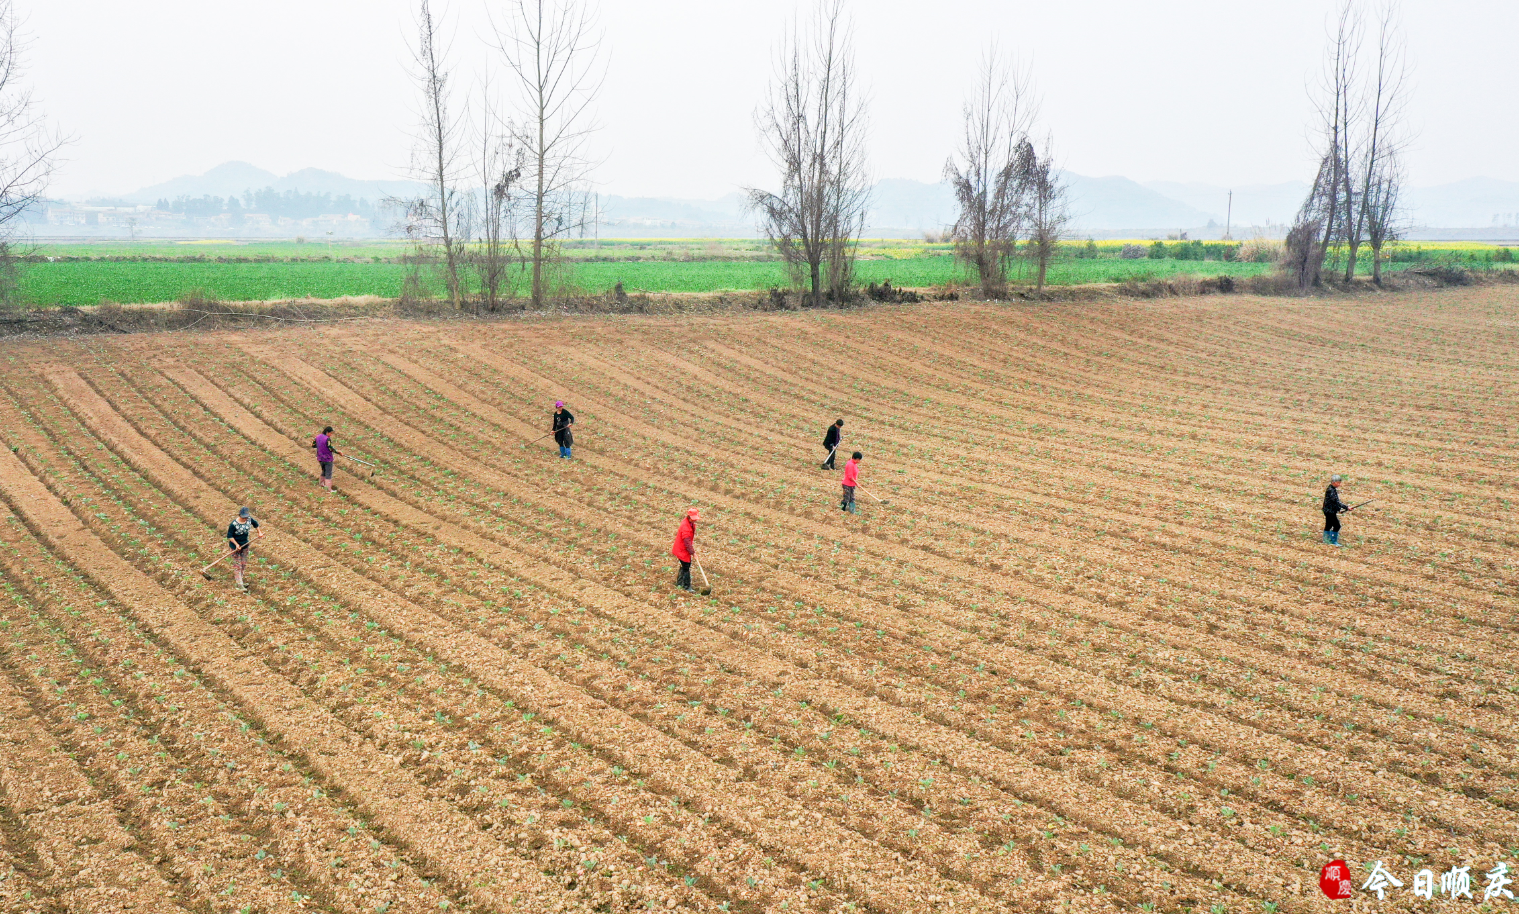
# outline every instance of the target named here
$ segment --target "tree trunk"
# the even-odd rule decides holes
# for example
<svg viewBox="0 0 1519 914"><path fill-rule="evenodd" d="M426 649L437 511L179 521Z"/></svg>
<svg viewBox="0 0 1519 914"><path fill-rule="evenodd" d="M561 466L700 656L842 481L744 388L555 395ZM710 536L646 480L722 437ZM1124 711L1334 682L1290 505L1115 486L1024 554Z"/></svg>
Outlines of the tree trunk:
<svg viewBox="0 0 1519 914"><path fill-rule="evenodd" d="M533 251L532 301L535 310L541 309L543 296L543 260L546 150L545 146L544 123L540 108L540 115L538 120L537 175Z"/></svg>
<svg viewBox="0 0 1519 914"><path fill-rule="evenodd" d="M461 306L455 247L452 242L450 223L451 218L448 206L448 192L446 186L440 182L439 189L439 208L443 240L445 248L445 257L450 297L455 311L459 310ZM440 143L439 152L440 176L444 165L443 156L443 148Z"/></svg>
<svg viewBox="0 0 1519 914"><path fill-rule="evenodd" d="M1365 205L1364 198L1358 206L1352 195L1353 179L1347 160L1344 186L1347 210L1347 262L1344 279L1347 284L1352 282L1356 273L1358 252L1364 228Z"/></svg>
<svg viewBox="0 0 1519 914"><path fill-rule="evenodd" d="M1356 236L1359 232L1359 216L1351 230L1352 234L1348 243L1347 258L1347 264L1344 276L1344 280L1347 284L1352 282L1356 273L1358 254L1360 243Z"/></svg>

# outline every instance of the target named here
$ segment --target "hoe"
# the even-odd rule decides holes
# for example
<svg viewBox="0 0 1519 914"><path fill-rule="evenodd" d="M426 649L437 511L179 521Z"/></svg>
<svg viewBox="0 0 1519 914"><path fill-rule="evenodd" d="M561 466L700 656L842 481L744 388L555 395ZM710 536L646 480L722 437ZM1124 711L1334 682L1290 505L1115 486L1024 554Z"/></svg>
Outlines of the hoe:
<svg viewBox="0 0 1519 914"><path fill-rule="evenodd" d="M693 554L693 558L704 581L704 587L697 591L704 596L709 596L711 593L711 588L710 581L704 571L699 560Z"/></svg>
<svg viewBox="0 0 1519 914"><path fill-rule="evenodd" d="M377 468L375 464L352 457L345 454L341 454L344 458L370 468L368 476L373 477Z"/></svg>
<svg viewBox="0 0 1519 914"><path fill-rule="evenodd" d="M203 568L200 572L203 577L207 580L212 580L209 571L214 567L234 555L242 549L233 549Z"/></svg>

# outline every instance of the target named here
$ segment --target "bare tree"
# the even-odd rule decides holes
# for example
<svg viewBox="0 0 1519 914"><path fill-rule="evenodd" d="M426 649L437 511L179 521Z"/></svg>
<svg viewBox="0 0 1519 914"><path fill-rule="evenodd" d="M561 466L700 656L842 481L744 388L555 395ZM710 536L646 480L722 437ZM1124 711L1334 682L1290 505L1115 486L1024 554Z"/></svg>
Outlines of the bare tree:
<svg viewBox="0 0 1519 914"><path fill-rule="evenodd" d="M1308 196L1302 205L1285 239L1282 266L1295 285L1304 290L1320 284L1326 255L1327 239L1331 233L1324 228L1332 222L1337 186L1333 180L1332 155L1327 153L1322 158Z"/></svg>
<svg viewBox="0 0 1519 914"><path fill-rule="evenodd" d="M1408 71L1396 0L1387 0L1379 12L1377 20L1376 63L1367 92L1367 105L1369 113L1369 134L1361 167L1361 185L1358 223L1373 251L1372 280L1380 285L1382 252L1386 243L1395 238L1400 207L1403 175L1400 157L1407 139L1402 129L1407 100ZM1357 239L1353 237L1347 279L1352 278Z"/></svg>
<svg viewBox="0 0 1519 914"><path fill-rule="evenodd" d="M1319 165L1313 185L1288 236L1284 263L1301 289L1322 284L1326 260L1336 265L1341 254L1346 257L1342 277L1347 284L1354 279L1363 243L1373 247L1373 280L1381 282L1380 258L1385 243L1395 237L1403 176L1400 160L1406 140L1402 127L1407 101L1407 65L1396 0L1384 0L1376 18L1375 66L1363 69L1361 62L1365 25L1359 0L1341 0L1331 26L1324 71L1315 100L1319 123Z"/></svg>
<svg viewBox="0 0 1519 914"><path fill-rule="evenodd" d="M482 304L487 312L500 310L504 295L512 288L511 275L520 259L517 229L518 223L518 205L522 196L521 179L524 168L522 151L514 145L512 125L493 107L489 79L482 86L481 121L477 129L475 171L480 183L478 237L473 258L479 281Z"/></svg>
<svg viewBox="0 0 1519 914"><path fill-rule="evenodd" d="M426 196L405 202L408 233L422 239L434 239L441 241L447 291L454 307L460 309L462 297L459 263L464 249L458 223L462 215L457 184L459 175L463 125L452 109L451 75L447 69L448 48L444 46L439 19L433 13L431 0L421 0L416 17L417 43L413 50L413 77L423 93L416 147L413 156L413 172L430 188Z"/></svg>
<svg viewBox="0 0 1519 914"><path fill-rule="evenodd" d="M864 99L857 85L850 30L845 20L843 0L820 0L813 22L805 34L800 21L794 22L781 47L775 80L768 100L756 114L757 125L781 174L781 191L775 193L748 187L749 204L764 217L767 235L789 268L796 284L807 289L810 306L820 307L826 297L840 303L850 295L857 241L864 227L869 198L864 149L866 118Z"/></svg>
<svg viewBox="0 0 1519 914"><path fill-rule="evenodd" d="M41 202L58 162L58 154L69 141L62 134L50 129L39 112L31 92L21 84L21 52L25 49L18 34L18 23L12 0L0 0L0 275L0 302L9 301L14 295L16 258L13 248L16 237L16 223L23 213Z"/></svg>
<svg viewBox="0 0 1519 914"><path fill-rule="evenodd" d="M1024 168L1028 199L1028 234L1027 255L1036 264L1036 291L1042 291L1046 281L1048 267L1055 255L1069 218L1067 187L1054 161L1052 140L1046 138L1042 152L1035 153L1032 144L1025 139L1024 149L1019 156Z"/></svg>
<svg viewBox="0 0 1519 914"><path fill-rule="evenodd" d="M960 151L945 164L944 175L956 194L959 211L952 233L957 257L975 271L985 296L992 297L1005 290L1008 273L1027 219L1033 149L1027 138L1034 111L1027 73L1013 68L993 47L984 56L976 85L964 108L964 135Z"/></svg>
<svg viewBox="0 0 1519 914"><path fill-rule="evenodd" d="M606 74L594 9L579 0L505 0L508 9L495 24L497 45L521 90L521 117L516 121L515 139L524 156L522 180L531 199L531 298L535 309L544 303L545 268L558 260L558 240L585 225L590 213L586 184L594 164L587 145L596 128L592 118L592 106Z"/></svg>
<svg viewBox="0 0 1519 914"><path fill-rule="evenodd" d="M1382 281L1382 254L1387 243L1397 239L1400 235L1404 176L1399 151L1392 149L1381 157L1376 170L1368 184L1365 195L1367 240L1373 252L1372 279L1379 286Z"/></svg>
<svg viewBox="0 0 1519 914"><path fill-rule="evenodd" d="M1331 37L1324 74L1316 102L1321 133L1320 168L1288 239L1287 263L1292 264L1303 288L1321 283L1325 258L1340 246L1349 246L1353 236L1359 237L1353 168L1354 152L1353 136L1362 110L1358 95L1358 65L1363 29L1356 0L1342 0ZM1350 259L1350 270L1354 269L1354 256ZM1316 232L1307 231L1311 224Z"/></svg>

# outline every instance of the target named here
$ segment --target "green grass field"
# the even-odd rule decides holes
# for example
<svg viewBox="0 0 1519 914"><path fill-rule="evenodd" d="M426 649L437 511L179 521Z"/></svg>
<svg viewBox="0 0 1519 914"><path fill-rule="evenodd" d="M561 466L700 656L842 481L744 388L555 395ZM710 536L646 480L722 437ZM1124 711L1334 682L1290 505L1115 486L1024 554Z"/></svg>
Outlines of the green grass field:
<svg viewBox="0 0 1519 914"><path fill-rule="evenodd" d="M212 263L80 261L28 264L21 273L22 300L33 305L94 305L106 301L126 304L168 302L194 292L227 301L356 296L398 297L408 268L405 264L328 262ZM567 269L570 285L584 293L601 294L621 282L627 292L694 292L755 291L788 284L785 265L774 261L636 261L632 262L572 262ZM1071 259L1053 263L1048 282L1057 285L1162 278L1180 273L1245 276L1258 274L1269 268L1260 264L1163 260ZM965 271L948 255L933 255L891 260L860 260L856 268L860 283L890 281L894 286L925 287L967 281Z"/></svg>
<svg viewBox="0 0 1519 914"><path fill-rule="evenodd" d="M21 302L35 306L156 303L174 301L193 292L228 302L357 296L398 297L410 266L400 261L411 249L399 242L378 241L361 243L233 242L101 242L43 246L20 273ZM571 242L566 247L568 285L584 294L601 294L621 282L627 292L672 293L747 292L789 285L786 269L762 240L652 239ZM1269 265L1219 260L1160 258L1122 259L1116 255L1124 243L1107 241L1090 246L1073 241L1049 270L1048 282L1055 286L1163 279L1181 274L1251 276L1269 271ZM888 281L901 288L968 284L968 275L949 253L949 245L907 240L862 241L856 271L860 284ZM1495 247L1459 244L1408 247L1419 261L1439 256L1464 260L1493 259ZM1390 263L1393 270L1409 263Z"/></svg>

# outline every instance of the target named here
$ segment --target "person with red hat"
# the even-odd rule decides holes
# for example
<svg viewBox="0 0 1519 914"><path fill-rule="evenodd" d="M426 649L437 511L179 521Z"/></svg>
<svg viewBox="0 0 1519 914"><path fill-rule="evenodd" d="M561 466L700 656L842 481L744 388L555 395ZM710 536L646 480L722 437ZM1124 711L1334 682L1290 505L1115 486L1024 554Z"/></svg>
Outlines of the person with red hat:
<svg viewBox="0 0 1519 914"><path fill-rule="evenodd" d="M699 511L695 508L690 508L683 519L676 534L671 554L679 560L681 567L677 577L676 587L688 591L692 590L691 573L691 565L695 555L694 539L696 532L696 523L699 519Z"/></svg>

